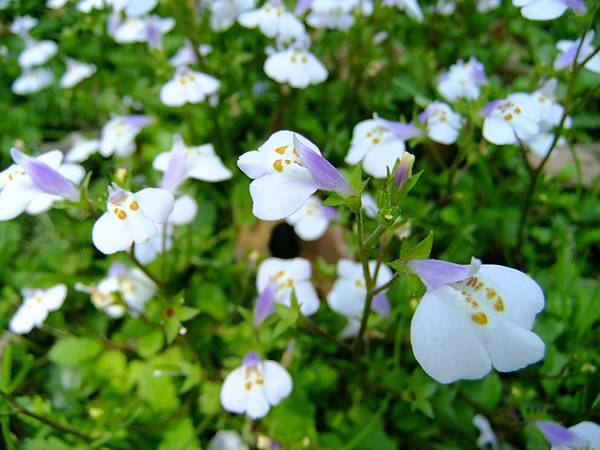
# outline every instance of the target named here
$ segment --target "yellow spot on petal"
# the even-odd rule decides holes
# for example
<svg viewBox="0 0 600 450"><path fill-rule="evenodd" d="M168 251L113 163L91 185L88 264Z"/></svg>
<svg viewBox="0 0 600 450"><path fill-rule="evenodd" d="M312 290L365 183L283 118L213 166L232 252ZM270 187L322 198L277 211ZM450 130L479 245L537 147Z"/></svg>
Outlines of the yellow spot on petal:
<svg viewBox="0 0 600 450"><path fill-rule="evenodd" d="M283 167L282 160L277 160L273 162L273 167L276 171L281 172L283 171Z"/></svg>
<svg viewBox="0 0 600 450"><path fill-rule="evenodd" d="M249 391L250 389L251 391L252 386L252 382L250 381L246 381L244 385L245 389Z"/></svg>
<svg viewBox="0 0 600 450"><path fill-rule="evenodd" d="M485 325L488 323L488 319L486 314L481 312L470 315L472 316L471 317L471 318L476 324L481 325Z"/></svg>
<svg viewBox="0 0 600 450"><path fill-rule="evenodd" d="M130 208L131 210L136 211L139 209L139 203L138 205L137 201L133 201L132 203L131 201Z"/></svg>
<svg viewBox="0 0 600 450"><path fill-rule="evenodd" d="M263 378L257 378L255 382L256 382L257 385L263 385L264 383L264 382Z"/></svg>
<svg viewBox="0 0 600 450"><path fill-rule="evenodd" d="M280 154L284 154L286 150L287 146L281 146L275 149L276 154L277 153Z"/></svg>
<svg viewBox="0 0 600 450"><path fill-rule="evenodd" d="M294 284L294 280L290 278L286 281L287 287L292 287Z"/></svg>
<svg viewBox="0 0 600 450"><path fill-rule="evenodd" d="M119 219L124 220L125 220L127 216L126 212L120 209L116 209L115 211Z"/></svg>
<svg viewBox="0 0 600 450"><path fill-rule="evenodd" d="M515 113L519 114L523 111L519 108L521 107L516 107L514 110Z"/></svg>
<svg viewBox="0 0 600 450"><path fill-rule="evenodd" d="M509 113L504 116L504 118L505 120L510 121L514 118L513 117L511 113Z"/></svg>
<svg viewBox="0 0 600 450"><path fill-rule="evenodd" d="M500 312L504 311L505 307L504 306L503 300L500 298L498 298L495 303L494 305L494 309Z"/></svg>
<svg viewBox="0 0 600 450"><path fill-rule="evenodd" d="M488 299L493 299L496 295L496 293L494 289L488 288L486 290L487 293L486 296Z"/></svg>
<svg viewBox="0 0 600 450"><path fill-rule="evenodd" d="M382 141L378 138L373 138L372 141L373 144L377 144L381 142Z"/></svg>

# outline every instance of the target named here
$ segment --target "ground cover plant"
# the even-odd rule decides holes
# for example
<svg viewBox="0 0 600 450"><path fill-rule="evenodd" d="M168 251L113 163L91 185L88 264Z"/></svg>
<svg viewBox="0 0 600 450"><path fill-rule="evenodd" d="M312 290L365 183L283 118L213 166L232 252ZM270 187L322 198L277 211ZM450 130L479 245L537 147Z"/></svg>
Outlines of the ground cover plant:
<svg viewBox="0 0 600 450"><path fill-rule="evenodd" d="M6 449L331 450L600 449L600 287L596 279L600 258L600 91L599 3L591 0L37 0L0 0L0 440Z"/></svg>

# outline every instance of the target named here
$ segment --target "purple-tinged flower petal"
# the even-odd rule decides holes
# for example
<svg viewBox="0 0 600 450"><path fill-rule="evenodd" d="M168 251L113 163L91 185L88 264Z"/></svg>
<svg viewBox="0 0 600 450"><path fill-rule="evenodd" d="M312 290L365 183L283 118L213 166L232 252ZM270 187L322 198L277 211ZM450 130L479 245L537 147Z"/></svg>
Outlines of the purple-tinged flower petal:
<svg viewBox="0 0 600 450"><path fill-rule="evenodd" d="M482 108L481 108L480 112L484 117L488 117L493 110L500 104L505 100L501 99L497 99L492 101L487 104Z"/></svg>
<svg viewBox="0 0 600 450"><path fill-rule="evenodd" d="M471 65L471 75L474 81L480 84L486 84L488 81L487 75L486 77L484 66L473 56L469 61Z"/></svg>
<svg viewBox="0 0 600 450"><path fill-rule="evenodd" d="M407 152L404 152L400 163L394 176L394 180L397 187L402 187L408 180L412 175L412 170L415 159L414 155Z"/></svg>
<svg viewBox="0 0 600 450"><path fill-rule="evenodd" d="M185 148L181 136L177 135L174 138L174 148L171 153L167 168L163 176L161 183L161 187L173 193L178 189L181 184L186 178L185 155Z"/></svg>
<svg viewBox="0 0 600 450"><path fill-rule="evenodd" d="M378 121L382 125L390 130L395 136L404 141L421 134L421 129L411 124L408 124L397 122L387 120L380 117L376 114L374 114L374 119Z"/></svg>
<svg viewBox="0 0 600 450"><path fill-rule="evenodd" d="M294 133L294 147L299 153L304 165L315 181L319 189L330 190L335 192L343 196L350 196L355 194L354 190L333 165L322 156L311 149L300 141Z"/></svg>
<svg viewBox="0 0 600 450"><path fill-rule="evenodd" d="M408 266L412 271L418 275L429 291L438 287L452 283L462 281L476 274L479 270L481 262L475 258L472 258L471 263L467 265L461 265L444 261L431 259L416 259L408 261Z"/></svg>
<svg viewBox="0 0 600 450"><path fill-rule="evenodd" d="M243 360L243 364L246 368L250 368L254 367L262 361L262 358L255 352L251 351L245 356Z"/></svg>
<svg viewBox="0 0 600 450"><path fill-rule="evenodd" d="M579 45L579 41L575 41L573 45L572 45L565 51L560 54L556 60L554 65L555 69L559 70L569 66L573 65L577 52L578 47Z"/></svg>
<svg viewBox="0 0 600 450"><path fill-rule="evenodd" d="M382 292L378 294L373 298L372 309L376 312L386 317L390 317L391 309L386 293Z"/></svg>
<svg viewBox="0 0 600 450"><path fill-rule="evenodd" d="M125 265L120 262L114 262L110 267L108 271L108 275L111 277L120 277L126 275L128 271Z"/></svg>
<svg viewBox="0 0 600 450"><path fill-rule="evenodd" d="M425 123L429 117L433 114L434 110L435 109L430 106L428 106L425 110L418 115L418 119L421 123Z"/></svg>
<svg viewBox="0 0 600 450"><path fill-rule="evenodd" d="M535 424L537 428L541 431L552 446L567 446L573 448L583 448L588 444L585 440L578 437L575 433L559 424L548 421L537 421Z"/></svg>
<svg viewBox="0 0 600 450"><path fill-rule="evenodd" d="M275 299L276 293L276 288L274 283L269 283L261 293L255 305L254 312L254 323L257 327L265 320L274 312Z"/></svg>
<svg viewBox="0 0 600 450"><path fill-rule="evenodd" d="M341 217L336 209L336 208L329 206L323 206L323 212L326 217L330 220L337 220Z"/></svg>
<svg viewBox="0 0 600 450"><path fill-rule="evenodd" d="M79 200L80 193L70 181L58 172L46 164L24 154L13 147L11 150L11 155L14 161L23 168L36 187L45 193L55 195L74 201Z"/></svg>
<svg viewBox="0 0 600 450"><path fill-rule="evenodd" d="M294 13L297 15L301 15L305 12L310 8L313 1L314 0L298 0L295 8Z"/></svg>
<svg viewBox="0 0 600 450"><path fill-rule="evenodd" d="M145 115L131 115L129 116L123 116L122 119L125 123L131 126L136 128L141 129L153 122L153 118L149 116Z"/></svg>
<svg viewBox="0 0 600 450"><path fill-rule="evenodd" d="M588 10L587 9L585 2L582 0L564 0L564 3L571 9L579 13L584 13Z"/></svg>

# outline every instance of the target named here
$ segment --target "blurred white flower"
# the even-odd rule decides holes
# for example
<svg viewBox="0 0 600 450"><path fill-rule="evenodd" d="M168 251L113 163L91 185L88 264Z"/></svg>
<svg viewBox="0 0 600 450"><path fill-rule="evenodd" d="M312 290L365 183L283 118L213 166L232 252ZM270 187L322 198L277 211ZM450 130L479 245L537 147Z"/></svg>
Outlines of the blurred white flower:
<svg viewBox="0 0 600 450"><path fill-rule="evenodd" d="M135 138L141 131L146 126L153 121L150 117L142 115L133 115L129 116L117 116L112 118L103 126L100 141L100 154L105 157L115 154L119 157L125 157L131 155L135 150Z"/></svg>
<svg viewBox="0 0 600 450"><path fill-rule="evenodd" d="M238 19L241 14L256 7L256 0L208 0L208 7L211 12L210 23L212 31L223 31L231 27Z"/></svg>
<svg viewBox="0 0 600 450"><path fill-rule="evenodd" d="M86 13L90 13L93 9L102 10L106 5L105 0L80 0L77 5L77 9L81 12Z"/></svg>
<svg viewBox="0 0 600 450"><path fill-rule="evenodd" d="M477 0L477 10L482 13L483 13L496 9L501 4L501 0Z"/></svg>
<svg viewBox="0 0 600 450"><path fill-rule="evenodd" d="M30 30L38 24L38 20L30 16L26 15L27 16L17 16L13 21L10 27L10 31L15 34L19 35L23 37L27 37Z"/></svg>
<svg viewBox="0 0 600 450"><path fill-rule="evenodd" d="M361 197L362 208L366 215L370 218L374 218L378 215L379 209L377 203L375 199L370 193L364 192Z"/></svg>
<svg viewBox="0 0 600 450"><path fill-rule="evenodd" d="M254 28L258 27L263 34L270 38L278 38L284 41L300 38L305 35L305 28L303 23L293 14L287 11L281 0L267 0L263 7L250 11L244 12L239 16L238 21L242 26L249 28Z"/></svg>
<svg viewBox="0 0 600 450"><path fill-rule="evenodd" d="M534 424L540 430L551 445L551 450L600 450L600 425L589 421L583 421L571 427L567 428L557 423L548 421L538 421Z"/></svg>
<svg viewBox="0 0 600 450"><path fill-rule="evenodd" d="M9 323L9 327L12 332L18 334L25 334L30 332L35 327L40 328L50 312L58 310L62 306L67 294L67 287L63 284L59 284L47 289L31 289L27 288L22 290L23 303L16 312Z"/></svg>
<svg viewBox="0 0 600 450"><path fill-rule="evenodd" d="M242 438L238 432L233 430L221 430L216 433L213 437L208 444L208 450L249 450L248 445L244 442Z"/></svg>
<svg viewBox="0 0 600 450"><path fill-rule="evenodd" d="M216 93L220 86L219 80L207 74L195 71L184 67L180 67L174 77L163 86L160 93L160 98L162 103L168 106L181 106L187 103L196 103L205 101L207 97Z"/></svg>
<svg viewBox="0 0 600 450"><path fill-rule="evenodd" d="M578 48L581 42L581 38L574 41L562 40L557 43L557 47L561 52L554 62L554 67L557 71L565 68L571 68L574 63ZM585 36L581 48L577 57L577 63L581 63L591 55L595 49L593 43L594 35L594 31L590 30ZM596 73L600 73L600 54L599 52L586 63L584 67L589 70Z"/></svg>
<svg viewBox="0 0 600 450"><path fill-rule="evenodd" d="M186 40L183 46L179 48L179 49L174 56L170 58L169 62L172 66L176 67L192 65L198 63L196 53L195 53L191 43L187 40ZM212 46L208 44L200 44L198 47L198 54L203 57L207 56L212 50Z"/></svg>
<svg viewBox="0 0 600 450"><path fill-rule="evenodd" d="M339 218L337 211L332 207L323 205L321 201L318 197L313 195L298 211L286 218L286 222L294 227L295 233L302 239L306 241L313 241L322 237L327 230L331 221Z"/></svg>
<svg viewBox="0 0 600 450"><path fill-rule="evenodd" d="M290 47L290 48L272 53L265 62L264 66L264 70L267 75L274 80L280 83L286 83L295 88L305 88L312 84L317 84L321 83L327 79L328 72L324 65L311 53L307 50L302 48Z"/></svg>
<svg viewBox="0 0 600 450"><path fill-rule="evenodd" d="M69 58L66 63L66 70L60 80L60 86L64 88L70 88L87 78L91 77L96 71L96 66L92 64L83 63L73 59Z"/></svg>
<svg viewBox="0 0 600 450"><path fill-rule="evenodd" d="M438 260L413 260L408 263L410 269L418 275L428 289L418 306L411 322L411 342L416 359L427 374L440 383L449 383L462 379L479 379L485 376L493 367L502 372L516 371L544 358L545 346L542 340L531 330L536 316L544 307L544 295L538 284L526 274L514 269L497 265L483 265L474 257L469 265L460 265Z"/></svg>
<svg viewBox="0 0 600 450"><path fill-rule="evenodd" d="M22 68L26 69L44 64L58 52L58 46L54 41L46 40L38 41L31 39L27 39L25 49L18 55L18 63Z"/></svg>
<svg viewBox="0 0 600 450"><path fill-rule="evenodd" d="M164 18L156 15L152 15L141 17L129 17L122 21L118 15L113 15L109 24L109 34L113 36L114 40L119 43L123 43L146 42L152 48L160 48L162 45L162 39L163 35L172 30L175 25L175 20L170 17Z"/></svg>
<svg viewBox="0 0 600 450"><path fill-rule="evenodd" d="M32 69L26 69L13 83L11 88L13 92L18 95L25 95L35 93L40 91L51 85L54 79L54 74L49 69L43 68L36 68Z"/></svg>
<svg viewBox="0 0 600 450"><path fill-rule="evenodd" d="M539 133L539 124L541 113L539 104L529 94L523 93L510 94L506 99L492 101L481 110L485 117L483 125L483 136L490 142L497 145L501 145L516 144L519 140L524 141L531 139Z"/></svg>
<svg viewBox="0 0 600 450"><path fill-rule="evenodd" d="M433 8L434 12L441 15L450 15L454 13L456 8L456 0L437 0L437 2Z"/></svg>
<svg viewBox="0 0 600 450"><path fill-rule="evenodd" d="M479 414L474 416L473 421L473 425L477 428L480 433L480 435L477 440L477 444L480 448L484 448L488 446L491 446L493 450L499 450L499 446L497 438L487 418Z"/></svg>
<svg viewBox="0 0 600 450"><path fill-rule="evenodd" d="M270 408L278 404L285 398L289 396L292 390L292 379L287 370L280 364L274 361L262 360L258 354L251 352L244 358L243 365L233 370L226 378L221 389L220 395L221 403L225 410L239 414L246 413L249 418L258 419L266 416Z"/></svg>
<svg viewBox="0 0 600 450"><path fill-rule="evenodd" d="M69 0L48 0L46 1L46 5L48 8L55 9L59 9L63 7L67 2Z"/></svg>
<svg viewBox="0 0 600 450"><path fill-rule="evenodd" d="M382 5L395 6L399 9L404 11L411 17L419 22L422 22L424 18L423 13L417 1L418 0L384 0Z"/></svg>
<svg viewBox="0 0 600 450"><path fill-rule="evenodd" d="M92 240L97 249L106 255L129 249L133 243L142 243L155 236L159 231L159 225L165 224L173 209L174 197L169 191L153 188L146 188L134 194L121 188L114 183L109 188L109 197L106 205L108 210L95 222L92 232Z"/></svg>
<svg viewBox="0 0 600 450"><path fill-rule="evenodd" d="M306 19L307 23L314 28L318 28L336 29L345 31L351 28L355 21L354 12L358 11L364 15L370 15L373 10L373 4L372 0L314 0L310 6L310 12Z"/></svg>
<svg viewBox="0 0 600 450"><path fill-rule="evenodd" d="M425 124L427 129L427 134L429 138L436 142L448 145L452 144L457 140L463 121L461 116L453 111L450 106L443 102L433 101L419 116L419 121Z"/></svg>
<svg viewBox="0 0 600 450"><path fill-rule="evenodd" d="M469 100L476 100L480 95L480 87L487 84L488 81L482 64L476 58L472 57L467 63L461 60L449 68L448 72L441 74L437 79L438 83L437 88L444 97L452 103L459 98L465 98Z"/></svg>
<svg viewBox="0 0 600 450"><path fill-rule="evenodd" d="M72 144L65 156L65 161L75 163L80 163L85 161L94 153L98 152L100 145L100 141L95 139L89 140L84 138L77 134L73 134L71 138Z"/></svg>
<svg viewBox="0 0 600 450"><path fill-rule="evenodd" d="M567 9L571 9L578 13L584 13L588 10L583 0L511 0L514 6L521 8L521 14L526 18L532 20L551 20L562 16Z"/></svg>
<svg viewBox="0 0 600 450"><path fill-rule="evenodd" d="M126 16L131 17L139 17L143 16L147 14L155 8L158 3L158 0L107 0L107 2L111 3L115 12L124 12Z"/></svg>

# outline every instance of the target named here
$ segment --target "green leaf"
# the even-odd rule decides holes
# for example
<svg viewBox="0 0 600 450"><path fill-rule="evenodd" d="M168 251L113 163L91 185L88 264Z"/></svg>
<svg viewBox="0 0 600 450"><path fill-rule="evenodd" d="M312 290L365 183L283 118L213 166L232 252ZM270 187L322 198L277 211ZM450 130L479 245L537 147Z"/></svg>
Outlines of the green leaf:
<svg viewBox="0 0 600 450"><path fill-rule="evenodd" d="M140 338L137 344L137 348L138 354L144 358L147 358L152 356L159 352L162 348L164 339L164 335L162 330L157 329L153 329Z"/></svg>
<svg viewBox="0 0 600 450"><path fill-rule="evenodd" d="M58 365L73 366L79 365L96 357L102 349L102 345L98 341L91 338L81 337L70 337L57 341L50 350L49 355L50 360Z"/></svg>
<svg viewBox="0 0 600 450"><path fill-rule="evenodd" d="M172 425L164 434L164 436L157 450L200 450L200 445L196 436L196 433L191 418L185 417Z"/></svg>

